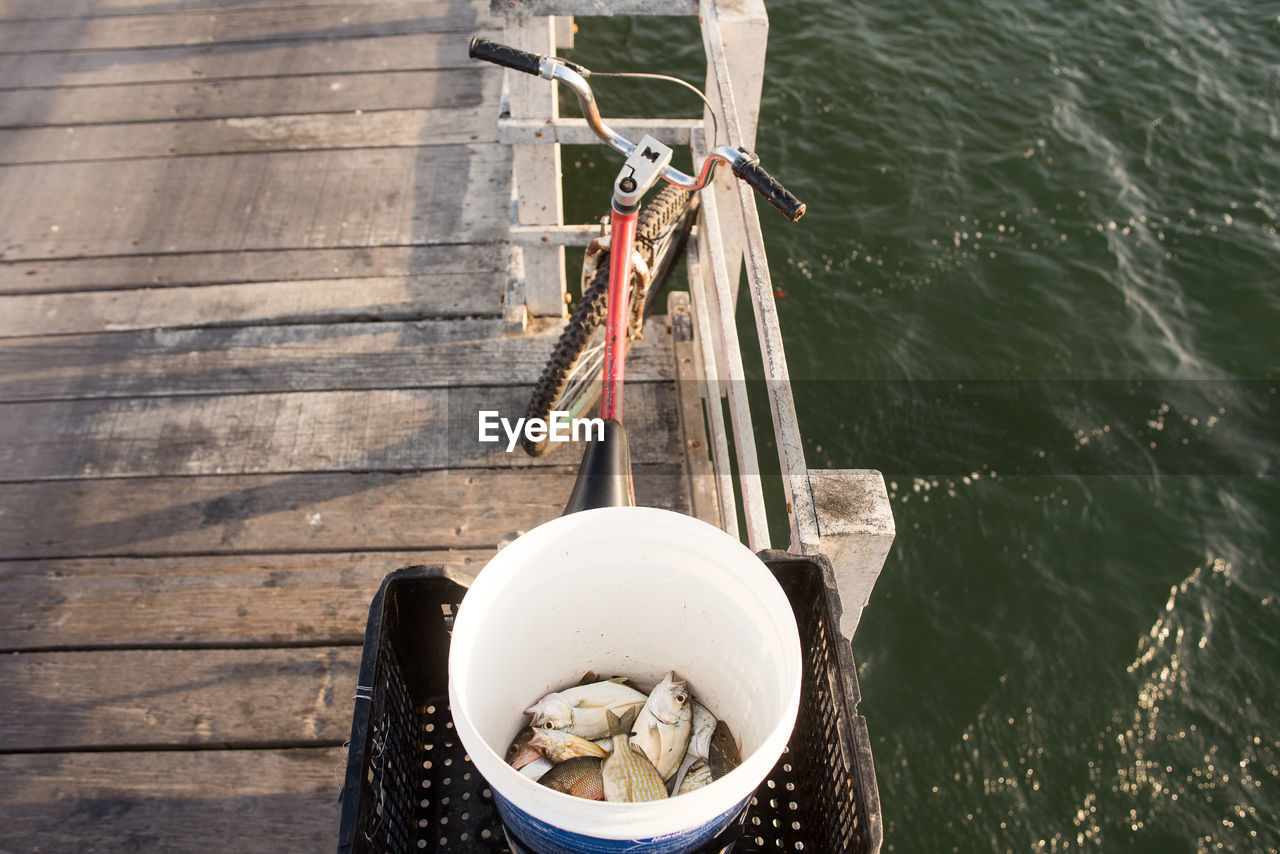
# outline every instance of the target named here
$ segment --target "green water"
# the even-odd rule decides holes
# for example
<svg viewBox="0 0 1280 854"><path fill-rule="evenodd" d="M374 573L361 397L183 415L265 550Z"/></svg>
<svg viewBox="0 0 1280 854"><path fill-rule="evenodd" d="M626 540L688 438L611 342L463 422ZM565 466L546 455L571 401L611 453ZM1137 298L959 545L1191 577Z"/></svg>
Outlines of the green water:
<svg viewBox="0 0 1280 854"><path fill-rule="evenodd" d="M772 1L768 66L758 151L810 207L798 226L762 214L809 465L881 469L889 485L899 534L854 642L885 818L886 852L1072 851L1262 852L1280 849L1280 594L1277 390L1280 367L1280 6L1253 1L877 3ZM663 20L660 26L582 19L576 58L592 66L641 69L665 62L697 81L702 55L696 22ZM592 157L574 149L565 162L591 175Z"/></svg>

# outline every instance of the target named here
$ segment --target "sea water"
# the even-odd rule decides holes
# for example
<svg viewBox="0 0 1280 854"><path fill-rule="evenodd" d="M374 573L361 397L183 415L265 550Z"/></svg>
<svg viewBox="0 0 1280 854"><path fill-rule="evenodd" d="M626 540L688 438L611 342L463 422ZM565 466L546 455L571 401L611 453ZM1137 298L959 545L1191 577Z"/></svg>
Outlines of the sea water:
<svg viewBox="0 0 1280 854"><path fill-rule="evenodd" d="M1256 1L855 3L839 0L768 2L771 25L758 148L762 161L810 205L797 226L761 210L808 465L884 472L898 535L854 641L885 821L886 852L1262 852L1280 849L1280 488L1277 484L1280 316L1280 7ZM659 62L700 84L703 55L696 20L581 20L575 59L602 70L653 70ZM700 111L695 99L601 79L596 85L607 115ZM566 149L566 172L609 176L615 165L586 149ZM599 193L569 199L571 218L596 217ZM749 308L738 316L744 345L755 336ZM763 467L775 453L767 429L759 431ZM775 544L786 545L785 522L774 512ZM755 388L759 426L770 425L763 397Z"/></svg>

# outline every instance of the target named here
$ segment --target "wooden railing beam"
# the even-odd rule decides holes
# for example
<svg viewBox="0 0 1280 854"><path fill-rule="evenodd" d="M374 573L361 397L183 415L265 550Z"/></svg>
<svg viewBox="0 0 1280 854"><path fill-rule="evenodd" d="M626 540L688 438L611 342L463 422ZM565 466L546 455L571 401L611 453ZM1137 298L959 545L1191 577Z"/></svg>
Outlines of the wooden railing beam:
<svg viewBox="0 0 1280 854"><path fill-rule="evenodd" d="M706 249L705 262L711 273L710 286L705 289L707 304L719 349L720 364L724 364L726 381L721 384L729 404L748 545L757 551L771 547L764 496L742 358L732 303L731 286L726 267L726 255L721 228L724 219L719 213L716 195L709 186L702 191L702 233ZM717 399L708 403L712 406L720 405Z"/></svg>
<svg viewBox="0 0 1280 854"><path fill-rule="evenodd" d="M763 0L700 0L699 10L707 59L706 93L717 116L732 114L737 125L732 144L754 151L759 117L759 106L762 92L769 23ZM732 287L731 293L736 304L746 237L740 223L733 217L724 226L727 270ZM722 210L729 211L736 207L735 190L736 178L722 170L716 178L714 186ZM732 107L723 102L724 94L713 66L713 55L720 55L734 94ZM721 138L712 141L712 146L729 142L729 137L722 121L719 130ZM708 113L704 118L708 139L714 128Z"/></svg>
<svg viewBox="0 0 1280 854"><path fill-rule="evenodd" d="M765 248L752 189L742 181L733 181L744 235L748 280L762 356L791 531L789 549L798 553L812 553L818 550L818 527L784 350ZM736 103L736 93L728 65L728 56L714 0L703 0L703 33L708 52L709 71L723 111L720 117L730 146L747 147Z"/></svg>

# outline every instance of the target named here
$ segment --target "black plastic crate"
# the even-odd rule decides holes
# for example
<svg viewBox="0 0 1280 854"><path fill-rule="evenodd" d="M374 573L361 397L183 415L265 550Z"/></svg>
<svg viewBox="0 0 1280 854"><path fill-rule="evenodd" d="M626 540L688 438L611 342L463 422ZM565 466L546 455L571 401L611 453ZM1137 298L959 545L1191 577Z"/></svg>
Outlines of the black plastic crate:
<svg viewBox="0 0 1280 854"><path fill-rule="evenodd" d="M463 583L439 566L401 569L389 575L372 602L361 665L344 790L338 849L340 854L372 852L472 852L510 854L488 784L470 763L453 728L447 697L447 660L454 610L467 590ZM848 852L875 854L881 847L883 825L865 719L856 714L859 692L850 649L838 633L841 606L826 559L763 551L760 556L775 574L795 611L804 659L800 711L788 746L746 810L734 852ZM723 836L714 843L718 851L726 842Z"/></svg>

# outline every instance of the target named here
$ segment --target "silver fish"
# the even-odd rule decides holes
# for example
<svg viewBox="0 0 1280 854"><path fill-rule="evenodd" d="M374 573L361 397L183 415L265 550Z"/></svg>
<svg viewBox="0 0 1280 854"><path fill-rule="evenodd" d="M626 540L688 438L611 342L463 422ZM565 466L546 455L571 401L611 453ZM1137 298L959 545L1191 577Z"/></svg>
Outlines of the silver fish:
<svg viewBox="0 0 1280 854"><path fill-rule="evenodd" d="M702 788L712 782L712 776L709 762L704 758L698 758L692 763L679 786L676 793L683 794Z"/></svg>
<svg viewBox="0 0 1280 854"><path fill-rule="evenodd" d="M633 725L631 743L645 753L665 780L671 780L677 772L686 753L692 732L692 706L685 682L671 672L652 691Z"/></svg>
<svg viewBox="0 0 1280 854"><path fill-rule="evenodd" d="M698 758L707 759L709 755L711 740L717 721L708 709L695 699L692 703L693 709L691 738L685 756L671 784L672 792L678 791L689 769Z"/></svg>
<svg viewBox="0 0 1280 854"><path fill-rule="evenodd" d="M658 771L642 751L632 746L629 735L637 714L636 710L629 710L620 718L611 711L606 711L607 723L613 743L613 749L603 761L601 768L605 798L611 802L635 802L665 799L668 795L666 786Z"/></svg>
<svg viewBox="0 0 1280 854"><path fill-rule="evenodd" d="M692 730L688 750L688 754L696 758L708 758L712 734L717 724L717 720L706 707L696 700L693 701Z"/></svg>
<svg viewBox="0 0 1280 854"><path fill-rule="evenodd" d="M607 751L594 742L561 730L537 728L533 730L533 734L530 744L554 763L560 763L577 756L592 756L603 759Z"/></svg>
<svg viewBox="0 0 1280 854"><path fill-rule="evenodd" d="M606 680L550 693L524 711L533 717L532 727L562 730L589 740L608 736L608 727L605 718L606 709L621 715L631 708L641 708L646 701L645 695L634 689L615 681Z"/></svg>

